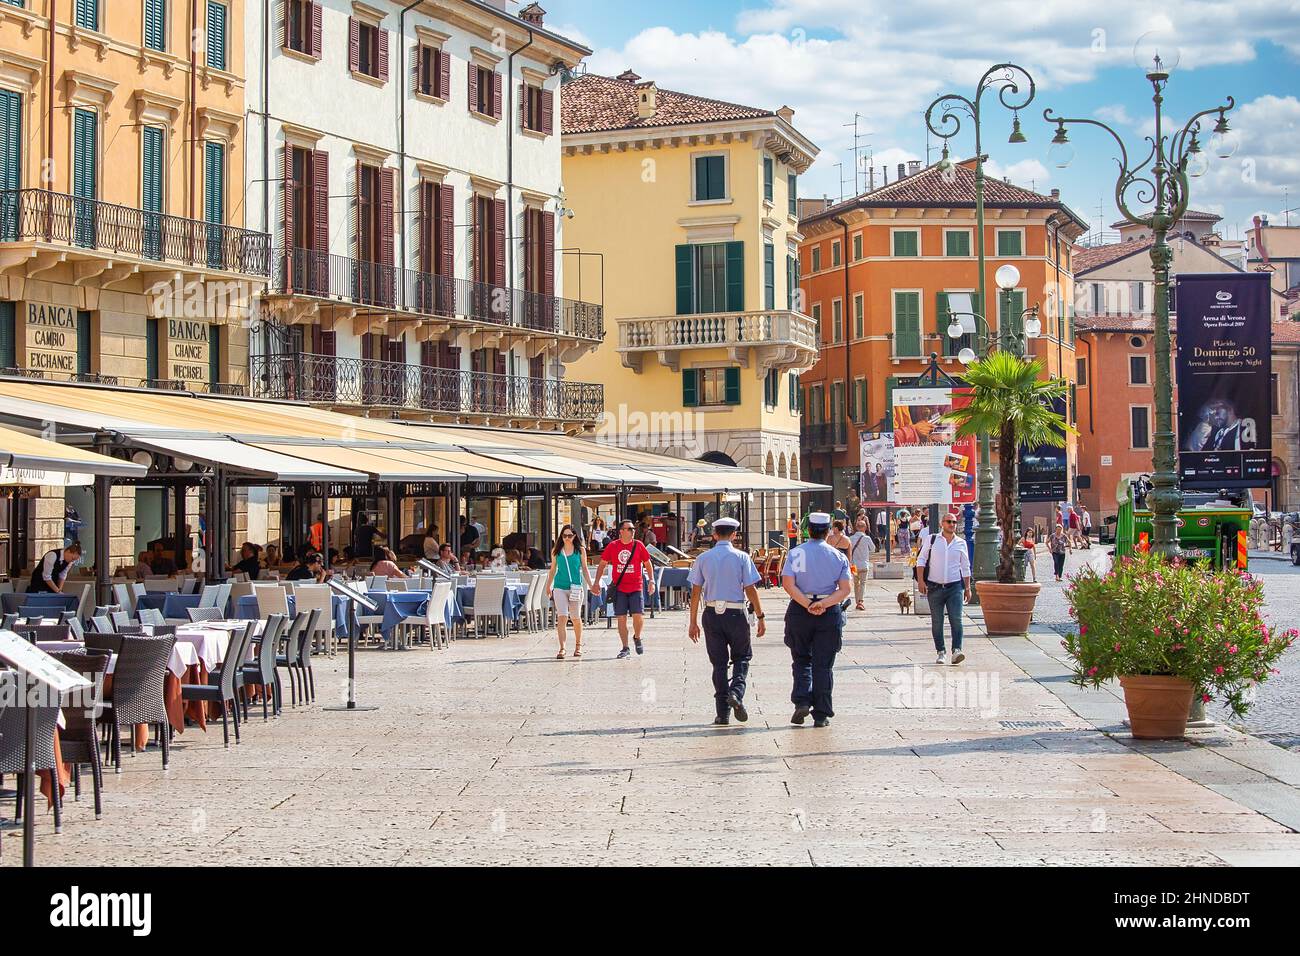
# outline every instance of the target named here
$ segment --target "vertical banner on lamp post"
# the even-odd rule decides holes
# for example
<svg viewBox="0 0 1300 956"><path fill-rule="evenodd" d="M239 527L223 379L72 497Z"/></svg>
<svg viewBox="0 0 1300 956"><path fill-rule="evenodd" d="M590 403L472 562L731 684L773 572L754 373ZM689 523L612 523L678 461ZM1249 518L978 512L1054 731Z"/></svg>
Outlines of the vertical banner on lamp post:
<svg viewBox="0 0 1300 956"><path fill-rule="evenodd" d="M894 439L891 433L863 431L860 436L861 466L859 495L863 506L886 506L892 503L891 493L896 475Z"/></svg>
<svg viewBox="0 0 1300 956"><path fill-rule="evenodd" d="M959 505L975 502L975 440L971 438L956 439L954 424L943 420L944 415L969 401L969 390L944 387L906 387L893 390L893 409L895 473L893 501L915 505Z"/></svg>
<svg viewBox="0 0 1300 956"><path fill-rule="evenodd" d="M1203 489L1269 487L1271 483L1271 290L1269 276L1263 273L1180 275L1177 280L1177 381L1180 448L1179 475L1184 488Z"/></svg>

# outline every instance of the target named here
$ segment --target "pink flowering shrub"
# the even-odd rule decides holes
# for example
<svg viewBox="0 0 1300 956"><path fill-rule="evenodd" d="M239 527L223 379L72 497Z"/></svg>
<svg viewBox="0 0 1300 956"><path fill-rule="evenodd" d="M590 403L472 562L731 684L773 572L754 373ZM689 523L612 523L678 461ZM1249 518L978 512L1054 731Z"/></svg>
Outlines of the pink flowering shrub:
<svg viewBox="0 0 1300 956"><path fill-rule="evenodd" d="M1191 681L1207 703L1218 697L1240 717L1250 706L1248 690L1276 673L1275 663L1300 635L1300 631L1271 629L1262 617L1263 592L1261 584L1248 575L1179 562L1169 563L1150 553L1127 558L1104 575L1089 567L1073 578L1067 593L1078 628L1062 642L1074 662L1074 683L1091 687L1121 676L1154 675L1179 677Z"/></svg>

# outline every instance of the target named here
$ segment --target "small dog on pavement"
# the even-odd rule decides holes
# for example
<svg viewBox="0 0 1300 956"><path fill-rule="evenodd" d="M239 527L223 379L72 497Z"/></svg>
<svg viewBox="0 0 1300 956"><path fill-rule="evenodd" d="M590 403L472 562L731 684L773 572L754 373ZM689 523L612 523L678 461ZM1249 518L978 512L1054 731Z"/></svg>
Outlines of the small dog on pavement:
<svg viewBox="0 0 1300 956"><path fill-rule="evenodd" d="M897 599L900 609L900 614L906 615L911 611L912 605L912 598L909 592L904 591L897 594Z"/></svg>

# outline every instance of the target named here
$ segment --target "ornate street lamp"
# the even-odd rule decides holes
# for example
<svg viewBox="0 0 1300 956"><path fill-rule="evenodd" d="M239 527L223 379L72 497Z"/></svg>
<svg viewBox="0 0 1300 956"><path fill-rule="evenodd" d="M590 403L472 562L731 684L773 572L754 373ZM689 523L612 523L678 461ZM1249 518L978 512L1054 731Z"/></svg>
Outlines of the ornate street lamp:
<svg viewBox="0 0 1300 956"><path fill-rule="evenodd" d="M976 245L978 261L978 287L981 309L987 309L984 166L985 157L982 146L981 101L986 92L996 89L999 103L1013 112L1013 126L1008 143L1022 144L1027 141L1021 130L1018 113L1033 101L1036 89L1034 81L1026 69L1015 64L1001 63L990 68L979 81L973 99L954 93L947 93L935 99L926 110L925 121L930 132L944 140L941 166L945 171L951 168L948 141L960 132L963 114L972 121L975 137L975 183ZM978 503L973 572L976 580L994 580L998 561L996 517L994 499L990 436L981 435L978 444ZM988 342L986 336L980 355L985 354Z"/></svg>
<svg viewBox="0 0 1300 956"><path fill-rule="evenodd" d="M1115 192L1115 202L1126 222L1150 228L1154 239L1151 254L1154 277L1156 433L1155 437L1153 491L1147 496L1153 515L1153 551L1168 558L1179 553L1177 522L1183 501L1178 478L1173 420L1169 286L1172 251L1166 241L1169 230L1186 214L1189 201L1189 178L1202 175L1209 166L1200 140L1202 119L1217 113L1210 144L1221 158L1230 158L1236 150L1235 134L1230 129L1226 116L1236 104L1230 95L1225 104L1196 113L1171 139L1164 130L1163 104L1165 87L1178 60L1178 48L1149 33L1137 42L1134 57L1154 89L1155 135L1147 138L1149 152L1140 164L1132 165L1122 138L1111 128L1098 120L1065 118L1046 110L1043 117L1057 126L1048 157L1057 168L1066 168L1075 156L1066 129L1070 124L1098 126L1112 136L1119 147L1119 172ZM1129 200L1154 207L1144 216L1134 212Z"/></svg>

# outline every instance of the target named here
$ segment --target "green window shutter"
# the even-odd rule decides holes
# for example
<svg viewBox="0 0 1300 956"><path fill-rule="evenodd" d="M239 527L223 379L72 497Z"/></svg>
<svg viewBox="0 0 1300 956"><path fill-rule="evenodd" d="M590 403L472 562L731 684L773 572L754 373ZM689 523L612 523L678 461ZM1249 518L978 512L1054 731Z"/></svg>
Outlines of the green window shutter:
<svg viewBox="0 0 1300 956"><path fill-rule="evenodd" d="M688 315L695 313L694 278L694 251L692 246L688 244L676 246L676 310L678 315Z"/></svg>
<svg viewBox="0 0 1300 956"><path fill-rule="evenodd" d="M997 257L1018 257L1023 255L1021 233L1017 231L1001 230L997 232Z"/></svg>
<svg viewBox="0 0 1300 956"><path fill-rule="evenodd" d="M207 64L210 68L225 71L227 67L227 9L225 4L209 0L207 10Z"/></svg>
<svg viewBox="0 0 1300 956"><path fill-rule="evenodd" d="M11 301L0 302L0 368L6 369L16 367L16 303Z"/></svg>
<svg viewBox="0 0 1300 956"><path fill-rule="evenodd" d="M684 407L694 407L699 404L698 379L697 369L687 369L682 371L682 403Z"/></svg>
<svg viewBox="0 0 1300 956"><path fill-rule="evenodd" d="M142 209L147 212L163 212L163 150L164 133L161 127L144 127L142 145L142 170L143 174L142 193Z"/></svg>
<svg viewBox="0 0 1300 956"><path fill-rule="evenodd" d="M78 310L77 315L77 371L79 375L83 376L91 372L92 349L91 344L91 333L92 317L90 312Z"/></svg>
<svg viewBox="0 0 1300 956"><path fill-rule="evenodd" d="M856 403L857 421L864 423L869 421L868 408L868 388L866 379L861 379L856 384L857 398Z"/></svg>
<svg viewBox="0 0 1300 956"><path fill-rule="evenodd" d="M919 253L918 243L919 243L918 233L914 231L901 231L893 233L893 257L917 257Z"/></svg>
<svg viewBox="0 0 1300 956"><path fill-rule="evenodd" d="M744 241L726 242L727 312L743 312L745 308L744 259Z"/></svg>
<svg viewBox="0 0 1300 956"><path fill-rule="evenodd" d="M694 197L696 201L709 201L726 199L726 162L723 156L703 156L696 158L695 165L696 180Z"/></svg>
<svg viewBox="0 0 1300 956"><path fill-rule="evenodd" d="M75 22L77 26L86 29L99 31L99 7L98 0L75 0Z"/></svg>
<svg viewBox="0 0 1300 956"><path fill-rule="evenodd" d="M144 31L145 46L150 49L161 52L166 50L166 0L145 0L144 14L145 18Z"/></svg>
<svg viewBox="0 0 1300 956"><path fill-rule="evenodd" d="M740 368L725 368L725 397L724 402L728 405L739 405L741 401L740 386Z"/></svg>
<svg viewBox="0 0 1300 956"><path fill-rule="evenodd" d="M159 379L159 319L149 318L146 321L146 376L151 383Z"/></svg>
<svg viewBox="0 0 1300 956"><path fill-rule="evenodd" d="M206 142L204 151L205 191L204 208L206 221L215 224L224 224L225 153L223 144L212 142Z"/></svg>
<svg viewBox="0 0 1300 956"><path fill-rule="evenodd" d="M797 217L798 213L798 177L794 174L789 174L788 179L789 201L789 207L788 212L790 216Z"/></svg>
<svg viewBox="0 0 1300 956"><path fill-rule="evenodd" d="M222 381L221 371L220 348L220 326L212 323L209 327L209 378L210 388Z"/></svg>
<svg viewBox="0 0 1300 956"><path fill-rule="evenodd" d="M899 292L894 295L895 309L895 355L903 357L921 357L921 342L919 293L909 292Z"/></svg>
<svg viewBox="0 0 1300 956"><path fill-rule="evenodd" d="M966 257L971 255L970 242L970 234L963 231L945 233L945 255L953 257Z"/></svg>
<svg viewBox="0 0 1300 956"><path fill-rule="evenodd" d="M764 157L764 197L766 201L770 203L774 201L774 160L770 157Z"/></svg>
<svg viewBox="0 0 1300 956"><path fill-rule="evenodd" d="M97 115L90 110L78 109L74 112L73 124L74 146L73 175L73 196L80 200L95 200L97 192ZM75 242L80 246L93 248L96 244L96 209L92 202L73 202Z"/></svg>
<svg viewBox="0 0 1300 956"><path fill-rule="evenodd" d="M763 250L763 308L770 310L775 308L775 270L774 247L769 243L764 243Z"/></svg>
<svg viewBox="0 0 1300 956"><path fill-rule="evenodd" d="M939 334L947 339L947 329L950 323L950 310L947 292L941 291L936 294L936 310L935 314L936 322L936 328Z"/></svg>
<svg viewBox="0 0 1300 956"><path fill-rule="evenodd" d="M21 188L21 95L12 91L0 90L0 190L15 191L0 196L0 241L13 241L17 239L19 230L19 197L16 191Z"/></svg>
<svg viewBox="0 0 1300 956"><path fill-rule="evenodd" d="M798 377L792 373L789 376L789 393L788 397L789 411L796 412L799 406L799 396Z"/></svg>

